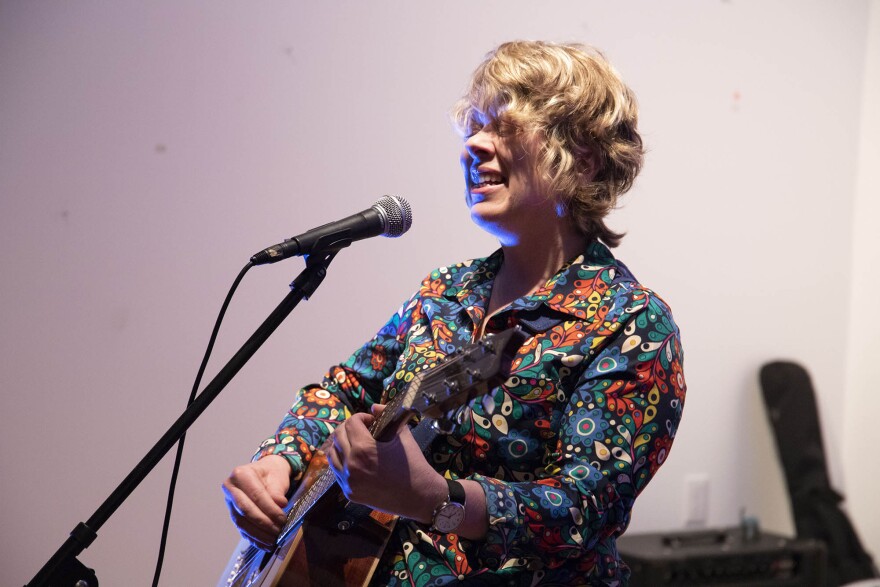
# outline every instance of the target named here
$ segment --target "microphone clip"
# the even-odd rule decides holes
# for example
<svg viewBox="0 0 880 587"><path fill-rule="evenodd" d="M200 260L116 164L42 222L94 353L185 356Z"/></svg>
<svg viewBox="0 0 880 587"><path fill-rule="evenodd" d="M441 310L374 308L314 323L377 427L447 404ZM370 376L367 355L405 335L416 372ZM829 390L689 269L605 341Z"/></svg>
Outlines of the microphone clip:
<svg viewBox="0 0 880 587"><path fill-rule="evenodd" d="M263 250L252 257L251 261L255 264L273 263L290 257L299 255L302 248L298 240L295 237ZM318 237L306 256L323 254L329 252L336 252L351 245L353 240L349 235L329 234Z"/></svg>

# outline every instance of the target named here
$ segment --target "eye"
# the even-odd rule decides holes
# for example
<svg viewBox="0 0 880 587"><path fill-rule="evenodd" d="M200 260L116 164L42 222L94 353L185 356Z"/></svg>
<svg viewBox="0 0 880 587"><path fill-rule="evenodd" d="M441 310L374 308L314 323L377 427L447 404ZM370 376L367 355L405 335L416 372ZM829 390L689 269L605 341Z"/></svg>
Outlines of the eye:
<svg viewBox="0 0 880 587"><path fill-rule="evenodd" d="M499 128L500 125L498 121L494 119L487 119L484 121L476 119L471 119L467 131L465 138L465 141L480 132L483 131L487 133L501 135Z"/></svg>
<svg viewBox="0 0 880 587"><path fill-rule="evenodd" d="M472 137L482 130L483 125L476 121L472 119L471 120L468 125L466 133L464 138L468 139Z"/></svg>
<svg viewBox="0 0 880 587"><path fill-rule="evenodd" d="M503 116L493 122L493 131L500 137L507 137L517 135L520 129L520 127L508 116Z"/></svg>
<svg viewBox="0 0 880 587"><path fill-rule="evenodd" d="M495 121L491 116L473 107L468 114L465 137L466 140L483 130L490 132L494 132Z"/></svg>

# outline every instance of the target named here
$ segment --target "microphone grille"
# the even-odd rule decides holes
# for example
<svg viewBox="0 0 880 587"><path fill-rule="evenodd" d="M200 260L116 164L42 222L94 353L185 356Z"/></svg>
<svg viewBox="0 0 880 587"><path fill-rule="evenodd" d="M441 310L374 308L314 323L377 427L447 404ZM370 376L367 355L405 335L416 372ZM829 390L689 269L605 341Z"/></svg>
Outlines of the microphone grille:
<svg viewBox="0 0 880 587"><path fill-rule="evenodd" d="M410 204L403 198L396 196L385 195L371 207L378 212L383 219L384 229L381 236L392 237L399 237L411 228L412 222L412 213Z"/></svg>

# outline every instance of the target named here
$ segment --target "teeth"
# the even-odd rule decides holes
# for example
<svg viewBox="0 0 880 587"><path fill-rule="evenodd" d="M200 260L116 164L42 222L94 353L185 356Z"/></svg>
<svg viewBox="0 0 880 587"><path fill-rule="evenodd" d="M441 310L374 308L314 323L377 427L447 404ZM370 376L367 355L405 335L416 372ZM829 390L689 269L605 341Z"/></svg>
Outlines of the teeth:
<svg viewBox="0 0 880 587"><path fill-rule="evenodd" d="M499 184L503 181L502 177L498 174L491 172L480 172L472 169L471 174L471 181L477 186Z"/></svg>

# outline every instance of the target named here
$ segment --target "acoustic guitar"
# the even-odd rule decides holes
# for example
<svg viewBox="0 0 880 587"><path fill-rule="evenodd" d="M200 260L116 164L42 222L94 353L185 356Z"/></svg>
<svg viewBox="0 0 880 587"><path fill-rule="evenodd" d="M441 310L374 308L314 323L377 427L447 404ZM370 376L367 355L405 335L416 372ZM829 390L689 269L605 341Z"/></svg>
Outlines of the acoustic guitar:
<svg viewBox="0 0 880 587"><path fill-rule="evenodd" d="M323 453L318 451L311 461L299 486L287 506L287 520L272 551L261 550L242 540L226 568L217 587L363 586L369 582L394 528L398 517L347 501L339 487ZM502 383L506 378L515 354L527 337L518 326L493 335L488 335L479 342L460 349L431 368L417 374L405 389L391 399L370 429L375 439L420 416L423 421L416 436L423 448L438 433L448 433L466 412L468 402ZM433 433L424 433L428 425Z"/></svg>

